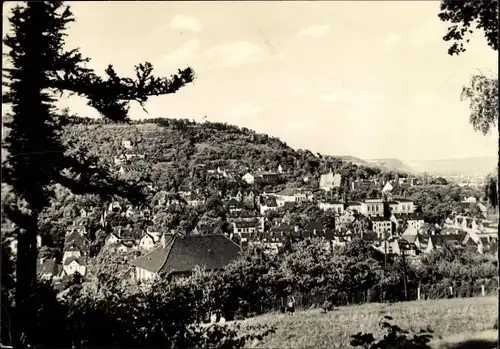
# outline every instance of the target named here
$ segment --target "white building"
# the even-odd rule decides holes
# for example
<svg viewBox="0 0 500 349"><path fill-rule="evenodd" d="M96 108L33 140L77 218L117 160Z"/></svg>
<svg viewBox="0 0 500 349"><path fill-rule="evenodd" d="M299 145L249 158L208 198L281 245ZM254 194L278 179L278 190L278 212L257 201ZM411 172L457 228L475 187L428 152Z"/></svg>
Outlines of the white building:
<svg viewBox="0 0 500 349"><path fill-rule="evenodd" d="M319 208L325 211L331 209L336 213L340 215L343 214L344 210L344 203L340 202L319 202L318 205Z"/></svg>
<svg viewBox="0 0 500 349"><path fill-rule="evenodd" d="M384 214L384 204L382 200L380 199L368 199L361 203L360 212L361 213L366 216L371 217L382 217Z"/></svg>
<svg viewBox="0 0 500 349"><path fill-rule="evenodd" d="M320 178L320 182L319 185L320 189L324 190L325 191L329 191L334 188L339 187L341 186L342 176L339 174L334 174L332 170L330 170L330 172L326 174L322 174Z"/></svg>

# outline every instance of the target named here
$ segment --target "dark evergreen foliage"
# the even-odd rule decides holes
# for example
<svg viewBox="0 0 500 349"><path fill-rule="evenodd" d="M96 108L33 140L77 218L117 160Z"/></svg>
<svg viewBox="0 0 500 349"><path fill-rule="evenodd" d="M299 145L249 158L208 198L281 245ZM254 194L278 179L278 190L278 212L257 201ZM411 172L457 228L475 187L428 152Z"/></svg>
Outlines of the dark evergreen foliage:
<svg viewBox="0 0 500 349"><path fill-rule="evenodd" d="M16 340L23 332L28 343L33 336L33 304L31 296L36 278L36 261L37 255L36 242L38 218L43 209L49 205L49 199L53 194L53 184L58 183L70 189L76 194L95 193L108 198L113 195L125 196L134 201L140 201L144 197L138 187L115 179L104 169L97 166L94 160L83 152L68 154L61 138L61 128L56 110L53 105L56 98L55 92L67 91L87 98L89 105L97 109L104 117L116 121L127 121L128 101L146 102L149 96L173 93L194 79L193 71L188 68L169 78L157 78L153 76L153 66L149 63L141 64L136 67L135 79L118 77L112 66L107 67L105 80L84 65L90 60L82 56L78 49L68 50L64 45L65 29L74 19L69 7L58 1L45 2L30 2L23 6L15 6L9 18L13 31L5 36L4 43L8 48L9 66L4 69L6 91L3 96L3 101L12 107L5 125L9 130L4 147L9 153L3 170L3 181L11 186L17 198L17 203L6 208L6 213L11 221L19 228L18 233L16 307L18 315Z"/></svg>

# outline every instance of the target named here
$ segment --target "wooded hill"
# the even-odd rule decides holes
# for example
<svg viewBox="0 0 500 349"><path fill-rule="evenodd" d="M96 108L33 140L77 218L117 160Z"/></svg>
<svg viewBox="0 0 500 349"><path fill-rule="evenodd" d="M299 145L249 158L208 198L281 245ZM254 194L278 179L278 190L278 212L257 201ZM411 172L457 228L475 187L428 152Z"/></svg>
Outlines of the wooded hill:
<svg viewBox="0 0 500 349"><path fill-rule="evenodd" d="M174 189L196 183L199 179L197 173L199 168L215 168L219 167L236 171L241 175L250 170L276 171L280 165L286 173L287 182L316 189L321 174L326 173L330 170L341 173L346 189L351 181L383 176L387 180L397 176L406 177L405 173L384 172L379 168L357 165L333 157L314 154L307 150L295 150L279 139L244 128L220 123L197 123L187 120L165 119L153 119L134 121L128 124L115 124L99 120L75 117L66 117L64 138L75 147L84 147L91 154L98 157L103 164L115 167L114 158L123 153L145 155L145 159L132 159L133 171L140 172L140 176L149 179L164 189ZM135 146L128 150L121 143L129 139ZM304 184L305 176L309 180Z"/></svg>

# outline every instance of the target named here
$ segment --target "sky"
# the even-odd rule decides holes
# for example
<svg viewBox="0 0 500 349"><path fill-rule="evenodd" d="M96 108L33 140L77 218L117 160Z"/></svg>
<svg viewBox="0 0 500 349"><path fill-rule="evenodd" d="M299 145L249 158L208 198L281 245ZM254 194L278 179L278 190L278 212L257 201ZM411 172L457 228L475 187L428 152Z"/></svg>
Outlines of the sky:
<svg viewBox="0 0 500 349"><path fill-rule="evenodd" d="M196 81L171 95L151 98L146 105L147 113L137 104L131 104L131 118L163 117L215 121L233 124L278 137L291 146L331 155L349 155L365 159L396 158L403 160L419 160L472 157L497 157L497 132L485 136L474 131L469 123L468 103L460 101L461 89L477 71L497 74L497 54L487 45L481 30L472 35L466 53L452 57L447 54L449 43L442 40L448 24L438 21L439 1L420 1L228 2L124 2L70 2L76 21L70 25L66 41L68 48L80 47L82 53L92 59L88 65L101 73L111 63L120 75L132 76L134 64L147 61L153 64L158 75L169 75L189 65L196 71ZM77 97L69 97L59 104L82 116L97 116L97 112L86 105L85 101Z"/></svg>

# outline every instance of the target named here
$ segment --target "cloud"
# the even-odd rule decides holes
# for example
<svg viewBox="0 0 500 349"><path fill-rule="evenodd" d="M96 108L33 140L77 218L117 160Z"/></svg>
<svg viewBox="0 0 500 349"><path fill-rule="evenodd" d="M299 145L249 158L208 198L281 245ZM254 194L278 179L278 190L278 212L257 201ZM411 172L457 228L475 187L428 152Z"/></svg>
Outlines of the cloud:
<svg viewBox="0 0 500 349"><path fill-rule="evenodd" d="M177 14L177 15L173 17L170 23L170 28L175 31L180 31L180 32L184 31L201 32L202 26L199 20L193 16L189 16L181 14Z"/></svg>
<svg viewBox="0 0 500 349"><path fill-rule="evenodd" d="M175 65L184 64L195 65L199 68L201 67L209 69L219 68L234 67L252 63L260 62L269 59L278 60L284 57L284 53L271 53L258 45L247 41L242 41L214 46L210 48L203 50L199 39L193 39L173 52L166 54L163 58L163 62L169 64Z"/></svg>
<svg viewBox="0 0 500 349"><path fill-rule="evenodd" d="M302 28L297 34L297 37L320 37L326 35L329 29L329 25L325 24L326 25L320 25Z"/></svg>
<svg viewBox="0 0 500 349"><path fill-rule="evenodd" d="M244 102L235 107L231 110L231 114L232 116L237 118L248 117L254 116L261 112L263 109L257 106L251 104L247 102Z"/></svg>
<svg viewBox="0 0 500 349"><path fill-rule="evenodd" d="M201 45L200 40L196 38L189 41L174 51L167 54L163 56L162 60L164 63L171 64L176 66L180 64L181 65L192 65L197 58Z"/></svg>
<svg viewBox="0 0 500 349"><path fill-rule="evenodd" d="M403 35L399 34L392 33L385 37L384 41L384 45L388 46L392 46L401 40L402 36Z"/></svg>

